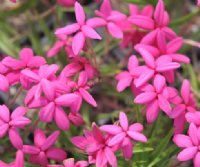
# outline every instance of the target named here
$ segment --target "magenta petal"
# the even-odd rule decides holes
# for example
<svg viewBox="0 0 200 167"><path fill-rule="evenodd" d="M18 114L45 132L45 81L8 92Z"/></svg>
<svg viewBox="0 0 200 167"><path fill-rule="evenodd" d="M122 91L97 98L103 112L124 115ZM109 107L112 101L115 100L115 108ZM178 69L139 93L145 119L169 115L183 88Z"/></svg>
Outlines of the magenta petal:
<svg viewBox="0 0 200 167"><path fill-rule="evenodd" d="M140 28L148 30L150 30L154 29L154 21L150 18L146 16L138 15L134 15L132 16L128 19L132 24L133 24L139 27Z"/></svg>
<svg viewBox="0 0 200 167"><path fill-rule="evenodd" d="M194 145L199 145L198 134L198 130L196 126L192 123L191 123L189 127L188 133L190 137L192 142L193 142Z"/></svg>
<svg viewBox="0 0 200 167"><path fill-rule="evenodd" d="M133 79L129 72L125 71L120 73L116 76L116 78L118 81L117 87L117 91L120 92L124 90L126 88L131 85L132 79Z"/></svg>
<svg viewBox="0 0 200 167"><path fill-rule="evenodd" d="M154 79L153 83L155 88L158 93L160 93L166 85L166 81L164 77L161 75L157 74Z"/></svg>
<svg viewBox="0 0 200 167"><path fill-rule="evenodd" d="M168 54L168 56L170 56L174 62L182 63L189 64L190 62L190 61L189 57L186 56L181 54L175 53L173 54Z"/></svg>
<svg viewBox="0 0 200 167"><path fill-rule="evenodd" d="M100 39L98 40L102 39L100 35L92 28L86 25L85 25L83 26L82 27L82 31L86 37L94 39Z"/></svg>
<svg viewBox="0 0 200 167"><path fill-rule="evenodd" d="M18 117L14 119L11 121L10 120L10 125L18 128L22 128L27 125L31 123L31 120L25 117L21 116L22 117Z"/></svg>
<svg viewBox="0 0 200 167"><path fill-rule="evenodd" d="M167 44L166 43L165 34L160 30L159 32L158 30L157 37L157 43L159 50L160 48L161 53L165 53L166 51Z"/></svg>
<svg viewBox="0 0 200 167"><path fill-rule="evenodd" d="M77 147L83 150L84 148L85 150L85 148L88 143L86 139L84 138L86 137L79 136L75 136L77 137L72 137L71 140L72 143Z"/></svg>
<svg viewBox="0 0 200 167"><path fill-rule="evenodd" d="M141 133L134 131L128 131L127 134L134 140L142 142L147 142L147 138Z"/></svg>
<svg viewBox="0 0 200 167"><path fill-rule="evenodd" d="M42 79L41 83L42 89L47 99L51 101L54 99L55 93L54 87L52 83L53 82L51 82L46 79Z"/></svg>
<svg viewBox="0 0 200 167"><path fill-rule="evenodd" d="M55 32L56 35L62 34L66 34L66 35L74 33L80 29L80 25L77 24L77 23L73 23L75 24L68 25L62 28L57 29Z"/></svg>
<svg viewBox="0 0 200 167"><path fill-rule="evenodd" d="M86 25L91 27L94 28L104 26L107 24L105 20L101 18L95 17L94 18L88 19L86 23Z"/></svg>
<svg viewBox="0 0 200 167"><path fill-rule="evenodd" d="M24 48L20 51L19 55L20 53L20 59L26 63L30 62L29 61L33 56L34 55L32 49L28 48Z"/></svg>
<svg viewBox="0 0 200 167"><path fill-rule="evenodd" d="M174 136L173 141L178 147L183 148L192 147L193 145L191 141L190 137L182 134L178 134Z"/></svg>
<svg viewBox="0 0 200 167"><path fill-rule="evenodd" d="M112 150L108 147L106 147L104 151L106 157L109 163L112 167L117 167L117 160L115 155Z"/></svg>
<svg viewBox="0 0 200 167"><path fill-rule="evenodd" d="M63 130L68 130L69 128L69 123L70 125L69 120L67 116L67 115L61 107L56 107L54 118L55 121L58 127Z"/></svg>
<svg viewBox="0 0 200 167"><path fill-rule="evenodd" d="M150 53L144 49L143 48L139 48L138 50L141 55L142 56L144 60L147 65L148 66L152 68L156 67L155 66L155 62L154 57L150 54L152 53Z"/></svg>
<svg viewBox="0 0 200 167"><path fill-rule="evenodd" d="M166 114L170 114L171 110L171 108L170 104L167 99L163 96L162 95L158 95L158 100L159 106Z"/></svg>
<svg viewBox="0 0 200 167"><path fill-rule="evenodd" d="M159 107L158 102L159 101L155 100L153 101L147 105L146 110L146 114L147 122L150 123L154 122L158 116L159 112Z"/></svg>
<svg viewBox="0 0 200 167"><path fill-rule="evenodd" d="M111 138L111 140L109 140L108 144L109 146L113 146L122 142L126 135L125 132L122 132L118 134Z"/></svg>
<svg viewBox="0 0 200 167"><path fill-rule="evenodd" d="M113 22L109 22L107 26L109 32L113 37L121 39L122 37L123 39L123 33L121 29L115 24Z"/></svg>
<svg viewBox="0 0 200 167"><path fill-rule="evenodd" d="M66 159L67 156L65 151L61 149L57 148L51 148L47 150L46 155L49 159L52 159L56 161L64 161L62 160Z"/></svg>
<svg viewBox="0 0 200 167"><path fill-rule="evenodd" d="M51 122L53 120L53 116L55 111L55 104L52 102L51 102L48 104L44 107L43 107L39 113L39 117L41 121L46 122Z"/></svg>
<svg viewBox="0 0 200 167"><path fill-rule="evenodd" d="M8 130L9 126L8 124L2 124L4 125L0 125L0 138L3 137L4 137Z"/></svg>
<svg viewBox="0 0 200 167"><path fill-rule="evenodd" d="M23 146L23 152L27 154L35 155L39 153L40 151L40 149L34 146L24 145Z"/></svg>
<svg viewBox="0 0 200 167"><path fill-rule="evenodd" d="M32 57L29 61L27 65L29 67L40 67L40 66L45 64L46 62L46 61L43 57L39 56L36 56Z"/></svg>
<svg viewBox="0 0 200 167"><path fill-rule="evenodd" d="M24 155L22 151L23 150L18 150L16 154L16 156L15 163L16 167L24 167Z"/></svg>
<svg viewBox="0 0 200 167"><path fill-rule="evenodd" d="M123 154L126 160L130 159L132 157L133 151L133 145L130 140L131 139L126 139L128 140L127 144L122 147Z"/></svg>
<svg viewBox="0 0 200 167"><path fill-rule="evenodd" d="M135 123L129 126L129 131L134 131L141 132L143 129L143 125L139 123Z"/></svg>
<svg viewBox="0 0 200 167"><path fill-rule="evenodd" d="M9 87L9 82L8 77L7 79L4 75L0 74L0 83L4 83L0 85L0 90L4 92L8 91Z"/></svg>
<svg viewBox="0 0 200 167"><path fill-rule="evenodd" d="M74 37L72 43L72 49L75 55L78 55L81 50L83 49L85 41L85 34L84 36L83 32L78 32Z"/></svg>
<svg viewBox="0 0 200 167"><path fill-rule="evenodd" d="M157 24L162 25L163 22L165 9L163 0L159 0L155 9L154 16L155 22L156 20Z"/></svg>
<svg viewBox="0 0 200 167"><path fill-rule="evenodd" d="M198 148L196 147L191 147L184 149L178 154L177 159L180 161L186 161L191 159L194 158L194 157L197 152Z"/></svg>
<svg viewBox="0 0 200 167"><path fill-rule="evenodd" d="M119 116L119 120L120 124L124 131L127 131L128 129L128 119L125 113L124 112L120 112Z"/></svg>
<svg viewBox="0 0 200 167"><path fill-rule="evenodd" d="M135 84L137 88L143 85L154 76L155 71L150 69L149 69L143 73L135 80Z"/></svg>
<svg viewBox="0 0 200 167"><path fill-rule="evenodd" d="M22 70L21 73L30 79L35 82L38 82L40 79L38 75L30 70L26 69L24 70Z"/></svg>
<svg viewBox="0 0 200 167"><path fill-rule="evenodd" d="M12 128L9 130L9 137L10 141L15 148L18 149L22 149L23 145L23 143L22 139L16 129Z"/></svg>
<svg viewBox="0 0 200 167"><path fill-rule="evenodd" d="M112 10L110 1L108 0L104 0L100 8L100 12L105 16L109 16Z"/></svg>
<svg viewBox="0 0 200 167"><path fill-rule="evenodd" d="M183 99L186 104L189 102L190 96L190 87L191 89L190 82L188 80L184 80L182 83L181 91L181 95Z"/></svg>
<svg viewBox="0 0 200 167"><path fill-rule="evenodd" d="M157 66L156 71L160 72L164 72L172 70L174 70L180 67L180 64L175 62L168 62L170 63L160 64L161 65Z"/></svg>
<svg viewBox="0 0 200 167"><path fill-rule="evenodd" d="M181 47L183 43L183 38L179 37L178 37L174 39L167 44L167 53L171 54L172 53L176 53Z"/></svg>
<svg viewBox="0 0 200 167"><path fill-rule="evenodd" d="M25 107L19 106L21 107L17 107L11 114L11 119L13 119L17 117L23 116L27 111Z"/></svg>
<svg viewBox="0 0 200 167"><path fill-rule="evenodd" d="M144 92L146 93L142 93L135 97L137 98L134 99L134 103L141 104L145 104L153 100L154 98L155 100L156 94L157 93L151 92Z"/></svg>
<svg viewBox="0 0 200 167"><path fill-rule="evenodd" d="M82 96L83 96L84 100L88 102L90 104L95 107L97 107L97 104L93 97L89 94L89 92L82 88L79 88L79 91Z"/></svg>
<svg viewBox="0 0 200 167"><path fill-rule="evenodd" d="M85 13L83 7L79 4L81 3L76 2L75 5L75 13L77 22L81 25L83 25L85 21Z"/></svg>
<svg viewBox="0 0 200 167"><path fill-rule="evenodd" d="M200 152L198 152L195 156L193 160L193 162L195 167L199 167L200 165ZM200 3L200 2L199 1L199 3Z"/></svg>
<svg viewBox="0 0 200 167"><path fill-rule="evenodd" d="M78 100L79 96L77 94L73 93L69 93L69 94L62 95L55 99L55 103L58 105L63 106L69 107L68 106L72 105L72 103L76 102Z"/></svg>
<svg viewBox="0 0 200 167"><path fill-rule="evenodd" d="M46 137L44 133L41 129L36 129L34 132L34 144L39 147L40 147L45 143L46 139Z"/></svg>
<svg viewBox="0 0 200 167"><path fill-rule="evenodd" d="M55 143L58 138L60 134L61 133L57 130L58 131L53 132L46 140L44 144L42 145L41 149L44 151L49 148Z"/></svg>
<svg viewBox="0 0 200 167"><path fill-rule="evenodd" d="M0 108L0 119L5 122L9 122L10 118L10 112L6 105L1 105Z"/></svg>
<svg viewBox="0 0 200 167"><path fill-rule="evenodd" d="M114 135L115 135L122 132L122 131L121 127L120 127L116 125L104 125L100 127L100 131L101 130L109 134Z"/></svg>

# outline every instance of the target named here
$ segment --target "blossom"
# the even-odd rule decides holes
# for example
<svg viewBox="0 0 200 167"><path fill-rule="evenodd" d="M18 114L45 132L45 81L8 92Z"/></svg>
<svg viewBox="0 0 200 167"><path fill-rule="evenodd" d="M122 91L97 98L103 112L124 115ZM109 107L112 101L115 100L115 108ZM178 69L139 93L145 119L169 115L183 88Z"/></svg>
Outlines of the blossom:
<svg viewBox="0 0 200 167"><path fill-rule="evenodd" d="M139 48L139 52L143 59L144 59L145 65L142 69L138 68L139 72L140 71L142 70L141 74L136 80L135 78L135 83L136 87L139 87L143 85L148 81L154 77L156 73L165 75L180 67L180 64L176 62L173 62L171 57L167 56L168 55L163 55L155 59L152 54L145 49L143 48Z"/></svg>
<svg viewBox="0 0 200 167"><path fill-rule="evenodd" d="M89 25L85 22L85 14L82 6L77 2L75 4L75 9L76 19L77 23L72 24L56 30L55 33L57 35L63 34L68 35L75 33L76 33L74 37L73 38L72 45L72 49L75 55L78 55L81 50L83 49L86 38L98 39L102 39L101 38L97 32Z"/></svg>
<svg viewBox="0 0 200 167"><path fill-rule="evenodd" d="M19 149L16 153L16 156L15 161L9 164L7 164L3 162L0 160L0 166L3 167L24 167L24 156L22 151L20 150Z"/></svg>
<svg viewBox="0 0 200 167"><path fill-rule="evenodd" d="M1 105L0 108L0 136L1 138L5 136L8 132L10 141L11 142L13 146L17 149L21 149L23 144L23 142L17 130L19 128L23 128L31 122L29 119L24 116L27 111L26 110L24 107L20 107L16 108L10 115L9 109L5 105Z"/></svg>
<svg viewBox="0 0 200 167"><path fill-rule="evenodd" d="M147 142L147 138L140 132L143 130L143 126L139 123L135 123L129 126L128 123L128 119L125 113L124 112L120 112L119 116L119 120L120 126L118 125L104 125L100 127L100 131L101 130L111 135L110 139L108 143L108 146L114 146L118 144L122 147L123 152L124 156L126 159L130 159L132 155L133 150L133 146L131 142L131 140L143 142Z"/></svg>
<svg viewBox="0 0 200 167"><path fill-rule="evenodd" d="M41 121L48 123L48 122L52 122L52 120L54 120L59 128L63 130L68 130L69 128L69 120L67 115L64 110L61 106L70 107L72 104L77 103L78 99L79 101L79 96L73 93L67 93L69 94L62 95L54 99L51 100L53 101L49 101L44 107L42 107L39 113L39 117ZM78 120L76 121L72 118L70 116L70 118L75 121L73 122L79 124L80 120L77 118Z"/></svg>
<svg viewBox="0 0 200 167"><path fill-rule="evenodd" d="M177 159L180 161L186 161L192 159L193 159L193 161L194 167L199 167L200 165L200 150L199 152L200 145L199 140L200 142L200 129L196 127L192 122L189 127L188 134L189 135L177 134L175 135L173 139L174 143L179 147L184 149L178 154Z"/></svg>
<svg viewBox="0 0 200 167"><path fill-rule="evenodd" d="M190 83L188 80L184 80L182 83L181 90L181 98L182 100L177 104L176 105L171 112L170 115L171 118L174 118L174 121L175 133L181 133L183 131L185 122L186 122L185 117L185 113L188 112L192 112L196 111L196 103L190 88L191 88Z"/></svg>
<svg viewBox="0 0 200 167"><path fill-rule="evenodd" d="M95 12L97 16L99 16L100 17L95 17L87 21L87 24L93 27L107 26L106 27L107 29L110 34L115 38L123 38L123 33L119 26L117 25L117 21L118 22L125 19L126 17L125 15L118 11L114 10L112 10L111 5L109 0L104 0L100 8L100 11L96 10Z"/></svg>
<svg viewBox="0 0 200 167"><path fill-rule="evenodd" d="M57 36L57 40L55 44L53 46L48 52L47 55L48 57L52 57L59 53L63 47L65 50L65 51L69 57L75 57L74 53L73 53L71 44L72 42L72 38L68 37L65 35L62 34Z"/></svg>
<svg viewBox="0 0 200 167"><path fill-rule="evenodd" d="M76 136L71 138L71 142L75 145L80 149L86 152L89 156L89 163L95 163L97 167L100 167L105 166L109 163L112 167L116 167L117 165L117 160L112 147L108 146L108 138L106 138L95 124L93 124L92 127L92 131L86 131L84 132L84 136Z"/></svg>
<svg viewBox="0 0 200 167"><path fill-rule="evenodd" d="M148 84L141 89L145 92L143 92L135 97L134 102L138 104L145 104L146 108L146 113L147 121L150 123L152 123L157 117L160 109L164 111L165 113L169 115L171 111L171 107L168 98L168 94L166 85L166 81L164 77L158 74L154 77L153 85Z"/></svg>
<svg viewBox="0 0 200 167"><path fill-rule="evenodd" d="M28 82L26 77L21 73L22 70L27 69L34 71L38 70L38 68L42 65L46 63L45 59L43 57L39 56L34 56L32 49L28 48L23 48L20 52L20 60L18 60L8 56L2 60L2 64L11 69L15 72L14 74L9 77L9 78L13 77L17 79L14 80L19 80L24 88L26 88L26 89L30 87L30 83Z"/></svg>
<svg viewBox="0 0 200 167"><path fill-rule="evenodd" d="M47 166L48 162L48 159L51 159L57 161L63 161L66 157L66 152L63 150L59 148L53 147L54 144L57 140L59 136L60 132L58 131L53 132L47 139L43 131L39 129L36 129L34 132L34 142L35 146L29 145L23 145L23 152L30 155L30 162L34 164L42 165L43 166Z"/></svg>
<svg viewBox="0 0 200 167"><path fill-rule="evenodd" d="M137 74L135 69L138 67L139 63L137 57L134 55L133 55L129 58L128 63L128 71L123 71L116 75L115 79L118 81L117 86L117 91L120 92L122 91L129 86L130 86L135 83L133 83L133 82L135 78L137 78L139 74Z"/></svg>
<svg viewBox="0 0 200 167"><path fill-rule="evenodd" d="M54 88L52 83L51 82L52 79L55 79L55 73L57 72L58 68L59 67L55 64L50 64L52 65L44 65L40 66L38 73L36 73L28 69L23 70L21 73L28 78L28 80L36 84L28 91L33 91L34 89L34 95L28 98L30 99L34 97L36 99L37 99L42 95L40 94L44 93L46 98L51 100L53 98Z"/></svg>

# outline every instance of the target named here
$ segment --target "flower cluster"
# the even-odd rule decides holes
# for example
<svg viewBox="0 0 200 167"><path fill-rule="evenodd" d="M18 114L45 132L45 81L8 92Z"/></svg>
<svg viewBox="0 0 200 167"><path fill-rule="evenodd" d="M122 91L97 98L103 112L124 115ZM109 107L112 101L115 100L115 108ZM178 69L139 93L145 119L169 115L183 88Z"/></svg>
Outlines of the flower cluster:
<svg viewBox="0 0 200 167"><path fill-rule="evenodd" d="M139 6L133 4L129 4L129 13L125 14L112 8L110 0L103 0L99 10L94 11L95 17L87 19L84 9L81 4L74 0L57 0L58 4L65 7L74 6L76 22L55 30L56 41L46 54L48 58L56 56L64 49L66 56L67 64L62 67L57 64L48 64L46 60L43 56L34 55L33 49L27 48L23 48L19 54L19 59L8 56L3 57L0 63L0 85L0 90L6 93L14 86L19 88L13 100L8 100L5 104L0 106L0 138L4 138L8 134L9 141L16 150L16 158L13 163L7 164L0 160L0 166L5 167L24 167L24 156L28 154L30 163L46 167L84 167L94 164L98 167L106 167L108 166L117 167L117 153L121 151L124 159L128 160L132 158L135 142L147 143L147 137L142 133L143 129L143 125L139 123L134 123L129 125L129 120L125 112L119 112L119 120L110 125L97 126L94 122L91 130L84 130L83 136L73 136L70 140L77 148L87 155L88 161L82 160L75 162L75 158L67 157L67 149L57 147L56 143L59 139L60 133L68 131L71 125L80 126L85 123L81 113L81 108L84 101L93 107L97 107L97 102L90 92L99 75L98 61L94 53L92 40L101 40L103 35L99 36L98 28L102 28L106 34L106 39L109 36L120 41L120 48L131 48L131 54L128 58L127 70L122 71L116 75L117 85L117 91L121 92L130 87L134 98L133 102L137 105L139 104L144 105L147 123L152 123L156 120L161 110L174 122L174 136L173 140L176 145L184 150L179 153L178 160L183 161L193 159L195 167L200 167L200 116L189 80L183 80L180 91L174 87L176 71L180 68L182 64L189 64L190 60L187 56L179 53L179 51L183 44L183 38L180 37L169 27L170 19L169 15L165 8L163 0L159 0L155 8L151 5L146 5L140 10ZM38 127L38 122L43 123L47 126L54 124L57 129L53 131L50 127L51 133L46 137L47 132ZM18 96L23 90L25 97L22 104L12 111L11 110ZM29 110L33 110L37 118L35 123L29 128L32 121L29 117ZM22 132L27 137L30 131L34 133L33 143L22 138ZM188 122L189 126L188 135L181 134ZM136 55L132 55L133 51Z"/></svg>

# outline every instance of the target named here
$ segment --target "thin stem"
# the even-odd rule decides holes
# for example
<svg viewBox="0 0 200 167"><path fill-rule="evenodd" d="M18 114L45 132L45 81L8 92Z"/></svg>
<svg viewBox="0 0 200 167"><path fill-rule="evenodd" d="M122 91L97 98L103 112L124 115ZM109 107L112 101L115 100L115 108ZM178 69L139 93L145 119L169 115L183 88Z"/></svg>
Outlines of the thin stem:
<svg viewBox="0 0 200 167"><path fill-rule="evenodd" d="M16 101L16 100L19 96L23 90L22 86L20 86L17 91L15 95L11 101L12 102L8 102L9 106L12 106Z"/></svg>

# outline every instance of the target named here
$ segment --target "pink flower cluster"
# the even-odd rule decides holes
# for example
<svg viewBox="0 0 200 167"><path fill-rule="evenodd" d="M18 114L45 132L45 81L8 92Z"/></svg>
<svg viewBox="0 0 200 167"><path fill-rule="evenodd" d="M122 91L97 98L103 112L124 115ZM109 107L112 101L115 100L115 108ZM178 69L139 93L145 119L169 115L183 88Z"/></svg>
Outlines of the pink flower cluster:
<svg viewBox="0 0 200 167"><path fill-rule="evenodd" d="M130 125L128 124L128 120L126 115L124 112L120 112L119 119L119 123L118 123L114 125L104 125L99 128L98 128L96 124L94 123L92 127L92 131L85 130L84 135L85 136L80 136L74 137L71 139L72 143L82 150L88 154L89 162L91 164L96 164L97 167L106 166L109 164L113 167L117 167L117 159L115 155L116 150L117 151L122 150L123 154L123 155L126 159L130 159L132 157L133 149L133 142L131 141L138 142L147 142L147 138L141 133L143 129L143 126L139 123L135 123ZM106 133L101 133L104 132Z"/></svg>
<svg viewBox="0 0 200 167"><path fill-rule="evenodd" d="M15 101L9 102L5 105L0 106L0 138L4 137L8 134L9 139L14 148L17 149L15 161L9 164L0 161L0 166L5 167L24 167L24 156L28 154L30 163L46 167L85 167L95 163L97 167L106 167L108 166L117 167L117 161L116 152L122 151L124 158L128 160L132 157L134 145L137 142L147 143L147 137L142 133L143 125L139 123L129 124L127 116L124 112L120 112L119 116L119 120L112 125L103 125L99 127L94 123L92 125L92 130L85 130L83 136L76 136L71 138L71 142L88 156L88 161L76 161L72 158L67 158L67 152L63 149L54 146L59 139L60 131L65 131L69 130L71 124L78 126L83 125L84 121L81 115L81 107L84 101L93 107L97 107L97 103L90 92L91 89L99 72L95 55L94 56L90 39L99 40L103 39L95 29L103 28L107 34L116 39L121 39L120 47L125 48L131 47L131 49L137 52L139 56L131 55L128 60L127 70L123 71L116 75L117 85L117 91L120 92L130 87L134 97L134 104L144 104L147 122L152 123L156 120L161 110L174 121L174 143L178 146L185 149L178 154L179 161L186 161L193 158L195 167L200 167L200 112L197 111L197 105L188 80L183 80L180 92L174 87L176 70L181 67L181 63L186 64L190 63L190 59L185 55L178 53L183 44L183 39L176 34L169 26L170 19L168 13L165 8L163 0L159 0L155 8L150 5L145 6L141 11L137 5L129 4L129 14L125 14L113 9L109 0L104 0L99 10L95 11L95 17L87 19L84 9L79 3L74 0L57 0L58 4L65 6L75 6L75 12L76 22L57 29L55 33L57 40L53 47L48 51L47 56L49 58L57 55L64 48L69 63L61 69L57 64L47 64L46 60L41 56L34 55L33 51L29 48L25 48L20 51L18 59L7 56L2 59L0 63L0 85L0 90L6 92L13 86L20 85L20 90L25 92L24 104L11 112L9 108ZM47 137L44 130L34 127L34 142L31 144L21 138L22 128L25 135L29 133L31 121L25 114L31 109L35 110L39 121L48 124L55 124L58 129L53 132ZM183 131L186 123L189 123L188 135L181 134ZM54 165L49 164L52 160L55 161ZM90 59L85 56L89 55Z"/></svg>

